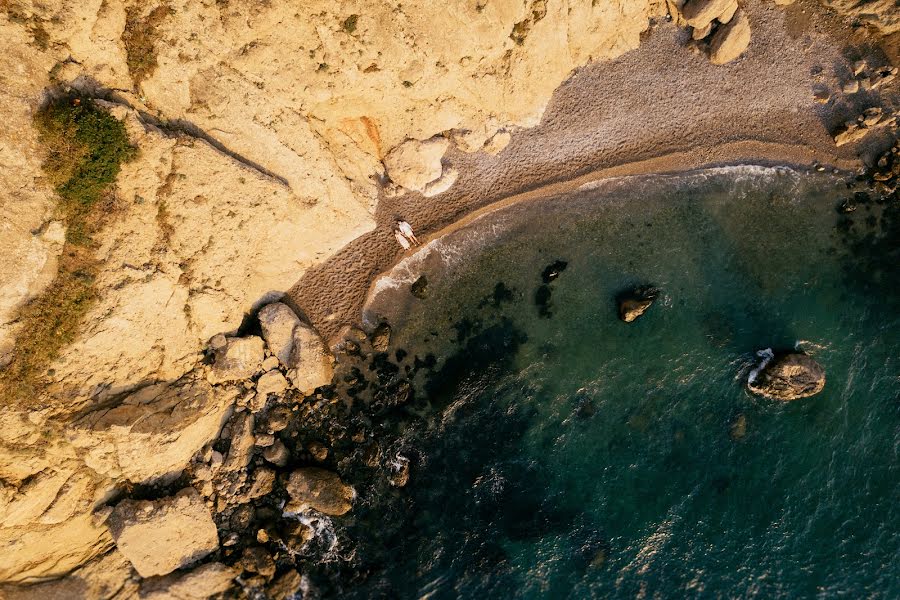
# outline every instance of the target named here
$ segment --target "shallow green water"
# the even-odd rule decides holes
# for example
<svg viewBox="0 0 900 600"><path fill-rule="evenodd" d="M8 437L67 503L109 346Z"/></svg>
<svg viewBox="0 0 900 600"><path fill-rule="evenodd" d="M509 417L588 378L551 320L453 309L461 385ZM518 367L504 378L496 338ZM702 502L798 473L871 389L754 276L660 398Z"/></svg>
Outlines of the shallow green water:
<svg viewBox="0 0 900 600"><path fill-rule="evenodd" d="M900 597L900 462L900 296L885 254L883 205L864 204L847 219L834 210L848 190L833 178L748 168L712 171L697 175L614 182L564 198L512 208L441 241L421 264L401 266L402 281L378 299L371 319L409 309L408 322L395 334L392 351L401 347L412 356L436 355L436 370L415 376L417 396L428 403L407 409L421 417L409 426L398 446L412 461L411 478L391 516L364 546L373 567L350 597L463 598ZM828 384L818 397L779 404L750 395L743 385L759 348L792 348L798 344L826 368ZM628 326L617 319L615 294L637 284L653 284L663 292L643 318ZM548 317L535 302L545 267L559 259L568 265L549 287ZM421 272L429 278L425 300L409 297L409 280Z"/></svg>

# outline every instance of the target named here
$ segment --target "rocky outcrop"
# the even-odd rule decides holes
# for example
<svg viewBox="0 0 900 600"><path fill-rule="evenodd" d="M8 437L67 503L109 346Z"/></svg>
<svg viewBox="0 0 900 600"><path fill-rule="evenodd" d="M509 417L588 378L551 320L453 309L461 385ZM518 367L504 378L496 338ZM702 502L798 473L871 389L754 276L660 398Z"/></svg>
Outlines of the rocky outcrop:
<svg viewBox="0 0 900 600"><path fill-rule="evenodd" d="M896 0L867 0L863 2L856 0L819 0L823 5L843 15L857 20L862 23L873 27L886 36L900 31L900 11L897 7Z"/></svg>
<svg viewBox="0 0 900 600"><path fill-rule="evenodd" d="M295 388L305 395L309 395L317 388L330 383L333 375L333 359L323 340L313 328L299 319L288 306L282 303L273 303L260 310L259 319L265 339L270 350L287 370L287 376Z"/></svg>
<svg viewBox="0 0 900 600"><path fill-rule="evenodd" d="M737 7L737 0L689 0L682 9L682 14L687 24L693 28L700 29L704 28L714 20L727 15L733 15Z"/></svg>
<svg viewBox="0 0 900 600"><path fill-rule="evenodd" d="M659 292L655 288L644 286L623 293L618 296L618 308L619 318L626 323L631 323L641 316L648 310L655 300Z"/></svg>
<svg viewBox="0 0 900 600"><path fill-rule="evenodd" d="M723 65L733 61L743 54L749 46L751 35L750 21L745 11L741 9L738 0L690 0L686 3L669 1L669 10L676 22L692 28L692 41L689 46L696 52L706 52L712 64Z"/></svg>
<svg viewBox="0 0 900 600"><path fill-rule="evenodd" d="M841 127L837 131L834 136L835 146L841 146L861 140L874 130L882 128L892 127L896 125L897 119L895 115L887 115L882 107L872 107L867 109L853 121L848 121Z"/></svg>
<svg viewBox="0 0 900 600"><path fill-rule="evenodd" d="M116 406L90 413L75 423L68 433L71 443L84 453L83 459L90 468L111 478L122 478L137 483L175 476L187 465L193 455L217 435L229 413L235 398L234 390L215 389L198 377L187 377L175 383L148 386L128 396Z"/></svg>
<svg viewBox="0 0 900 600"><path fill-rule="evenodd" d="M353 488L345 484L336 473L315 467L309 467L296 470L292 472L286 485L286 489L292 500L284 509L290 513L298 513L311 509L332 516L338 516L346 513L352 508L352 501L355 495Z"/></svg>
<svg viewBox="0 0 900 600"><path fill-rule="evenodd" d="M174 496L155 501L124 500L117 505L109 519L109 528L118 549L130 562L142 577L165 575L177 569L185 567L215 551L219 546L217 530L204 501L193 488L186 488Z"/></svg>
<svg viewBox="0 0 900 600"><path fill-rule="evenodd" d="M789 401L812 396L822 391L825 385L825 371L817 362L807 355L799 353L787 353L780 355L772 355L765 360L762 366L753 372L748 380L748 389L753 393L776 400Z"/></svg>
<svg viewBox="0 0 900 600"><path fill-rule="evenodd" d="M216 335L211 343L211 348L215 354L214 364L207 377L210 383L214 384L242 380L253 377L261 370L264 357L264 344L261 338L254 336L250 336L242 338L227 338L222 335Z"/></svg>

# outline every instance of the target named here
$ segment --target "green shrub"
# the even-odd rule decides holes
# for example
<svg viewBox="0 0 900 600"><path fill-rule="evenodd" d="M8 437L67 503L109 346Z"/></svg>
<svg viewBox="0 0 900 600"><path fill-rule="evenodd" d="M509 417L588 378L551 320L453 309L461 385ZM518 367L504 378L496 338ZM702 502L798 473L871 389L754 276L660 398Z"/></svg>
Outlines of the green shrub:
<svg viewBox="0 0 900 600"><path fill-rule="evenodd" d="M101 265L93 253L93 236L112 213L115 204L111 189L122 163L136 157L136 148L129 143L124 125L87 98L69 96L51 103L35 115L34 123L45 151L43 170L59 195L58 215L67 224L67 239L60 257L56 277L40 295L32 299L19 310L16 320L20 327L11 361L0 375L0 391L7 401L28 402L36 397L47 368L65 346L76 339L83 318L96 300L95 279Z"/></svg>

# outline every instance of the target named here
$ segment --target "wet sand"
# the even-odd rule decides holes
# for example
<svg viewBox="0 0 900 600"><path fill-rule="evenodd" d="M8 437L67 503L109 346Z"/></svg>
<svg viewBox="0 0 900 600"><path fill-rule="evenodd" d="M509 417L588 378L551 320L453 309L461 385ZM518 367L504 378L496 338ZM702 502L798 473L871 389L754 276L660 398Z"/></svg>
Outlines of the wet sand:
<svg viewBox="0 0 900 600"><path fill-rule="evenodd" d="M752 0L746 4L754 31L749 51L736 62L719 68L684 47L688 33L666 22L653 25L639 48L615 60L583 67L555 92L538 127L513 132L512 142L499 156L450 150L444 160L461 172L458 182L447 192L429 199L417 194L381 198L376 211L377 228L352 242L321 266L308 270L286 297L329 339L345 324L357 324L371 283L405 255L392 236L391 226L397 217L410 221L423 241L451 226L455 227L485 212L513 203L557 194L603 178L646 173L661 173L735 164L786 165L801 170L819 164L829 169L854 170L890 143L888 132L871 133L863 142L835 148L831 135L836 127L869 106L882 105L894 110L900 103L887 90L843 96L839 86L849 75L852 62L866 56L873 65L888 59L860 32L803 0L784 10L771 3ZM822 89L833 93L829 103L817 103L813 95Z"/></svg>

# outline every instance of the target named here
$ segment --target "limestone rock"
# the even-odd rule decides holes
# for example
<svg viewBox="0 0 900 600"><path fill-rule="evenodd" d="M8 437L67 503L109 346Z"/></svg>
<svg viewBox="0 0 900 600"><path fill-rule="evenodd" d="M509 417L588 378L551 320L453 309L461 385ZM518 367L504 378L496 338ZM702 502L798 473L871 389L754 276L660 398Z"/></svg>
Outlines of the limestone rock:
<svg viewBox="0 0 900 600"><path fill-rule="evenodd" d="M740 7L737 0L733 0L733 1L729 6L723 13L718 16L716 20L721 24L726 24L730 22Z"/></svg>
<svg viewBox="0 0 900 600"><path fill-rule="evenodd" d="M109 520L109 528L120 552L127 558L142 577L166 574L189 565L219 548L217 531L207 507L200 495L192 488L185 488L174 496L155 501L124 500L116 506Z"/></svg>
<svg viewBox="0 0 900 600"><path fill-rule="evenodd" d="M347 513L352 507L352 499L356 496L353 488L343 483L339 476L333 472L318 468L312 467L295 470L291 473L286 488L291 498L291 502L285 508L286 512L296 513L312 509L331 516L338 516Z"/></svg>
<svg viewBox="0 0 900 600"><path fill-rule="evenodd" d="M136 594L138 586L132 581L133 571L130 564L119 551L113 549L87 562L82 566L59 579L25 586L0 585L0 598L7 600L125 600Z"/></svg>
<svg viewBox="0 0 900 600"><path fill-rule="evenodd" d="M730 9L732 3L736 3L735 0L689 0L683 8L681 12L688 25L695 28L701 29L705 27L715 19Z"/></svg>
<svg viewBox="0 0 900 600"><path fill-rule="evenodd" d="M658 294L658 290L648 286L642 286L619 295L618 300L618 310L620 319L627 323L631 323L646 312L655 300Z"/></svg>
<svg viewBox="0 0 900 600"><path fill-rule="evenodd" d="M381 323L376 327L371 336L371 342L373 350L377 352L386 352L390 343L392 330L388 323Z"/></svg>
<svg viewBox="0 0 900 600"><path fill-rule="evenodd" d="M295 330L300 324L300 320L294 312L285 304L278 302L264 306L260 311L258 315L264 338L269 349L285 367L290 364L294 343Z"/></svg>
<svg viewBox="0 0 900 600"><path fill-rule="evenodd" d="M799 353L789 353L779 356L775 356L762 366L761 370L755 371L748 381L748 388L754 393L776 400L789 401L807 397L817 394L823 390L825 385L825 371L817 362L807 355Z"/></svg>
<svg viewBox="0 0 900 600"><path fill-rule="evenodd" d="M141 483L178 474L187 464L193 455L207 443L216 438L234 403L234 394L232 390L214 389L203 379L187 377L176 382L148 386L128 396L117 406L92 412L73 424L67 432L73 445L83 451L85 463L94 470L110 477L122 477L132 482Z"/></svg>
<svg viewBox="0 0 900 600"><path fill-rule="evenodd" d="M252 458L252 450L255 444L254 425L254 417L249 412L234 416L231 422L231 442L226 459L223 465L223 469L230 472L240 471L246 468Z"/></svg>
<svg viewBox="0 0 900 600"><path fill-rule="evenodd" d="M432 197L442 193L449 189L456 181L459 175L458 170L451 168L445 168L440 177L427 185L422 193L426 197Z"/></svg>
<svg viewBox="0 0 900 600"><path fill-rule="evenodd" d="M262 375L257 382L257 393L262 395L273 394L279 394L285 391L288 387L288 383L284 376L279 371L269 371Z"/></svg>
<svg viewBox="0 0 900 600"><path fill-rule="evenodd" d="M739 9L728 24L722 26L713 36L710 45L710 59L713 64L721 65L732 61L739 57L749 46L751 35L750 23L745 11Z"/></svg>
<svg viewBox="0 0 900 600"><path fill-rule="evenodd" d="M263 331L263 335L270 349L288 370L288 377L295 388L307 395L312 393L316 388L330 383L333 375L333 362L324 342L314 329L300 320L286 304L273 302L259 311L259 318Z"/></svg>
<svg viewBox="0 0 900 600"><path fill-rule="evenodd" d="M239 573L234 569L220 563L205 564L185 573L174 573L170 575L145 579L140 585L140 600L204 600L226 591L233 586L233 580Z"/></svg>
<svg viewBox="0 0 900 600"><path fill-rule="evenodd" d="M512 136L510 132L506 131L499 131L488 140L483 147L483 151L491 155L496 155L503 151L509 144Z"/></svg>
<svg viewBox="0 0 900 600"><path fill-rule="evenodd" d="M632 322L645 313L648 308L652 305L653 301L650 299L626 299L620 303L620 319L625 322L628 323Z"/></svg>
<svg viewBox="0 0 900 600"><path fill-rule="evenodd" d="M263 458L274 465L280 467L286 466L290 457L290 453L284 444L279 440L275 440L274 443L263 451Z"/></svg>
<svg viewBox="0 0 900 600"><path fill-rule="evenodd" d="M215 351L215 362L207 377L211 384L215 384L251 378L261 370L264 357L264 347L263 340L255 335L242 338L227 338L225 346Z"/></svg>
<svg viewBox="0 0 900 600"><path fill-rule="evenodd" d="M423 141L412 139L406 141L394 148L385 156L384 161L388 176L396 183L406 189L418 192L424 192L427 186L441 177L443 169L441 160L449 145L449 141L440 135Z"/></svg>

